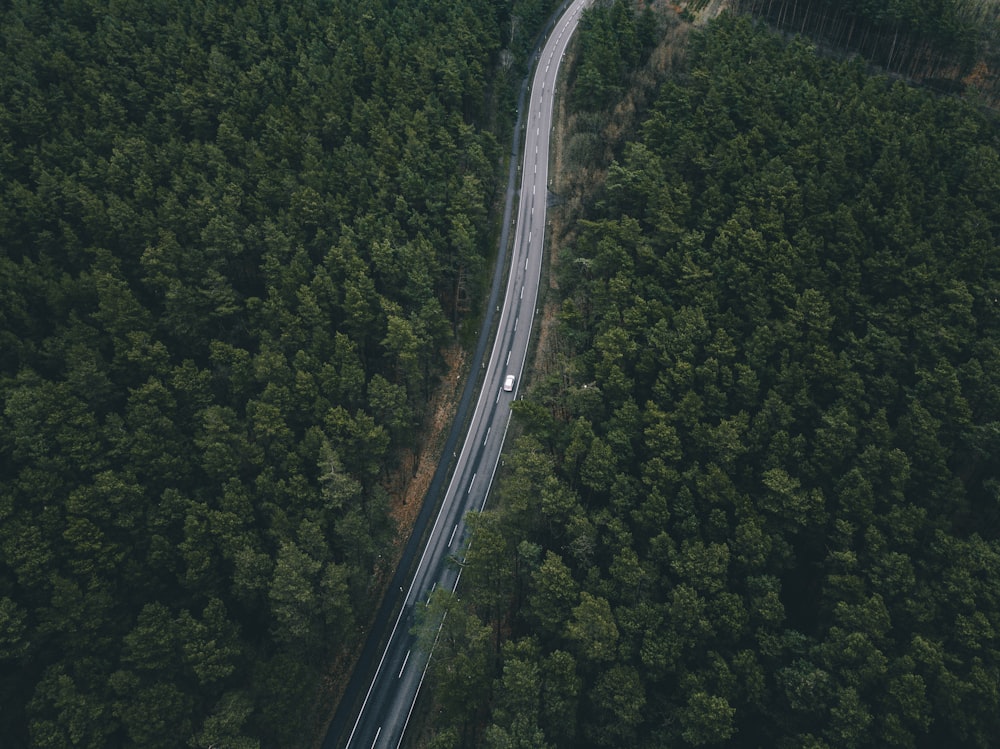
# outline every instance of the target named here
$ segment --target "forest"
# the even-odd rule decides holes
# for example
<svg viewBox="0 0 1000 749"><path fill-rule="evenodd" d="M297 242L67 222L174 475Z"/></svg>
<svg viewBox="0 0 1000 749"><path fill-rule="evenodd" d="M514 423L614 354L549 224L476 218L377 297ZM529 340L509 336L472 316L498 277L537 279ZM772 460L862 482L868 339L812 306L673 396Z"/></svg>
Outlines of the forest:
<svg viewBox="0 0 1000 749"><path fill-rule="evenodd" d="M458 598L438 591L430 607L446 614L430 666L436 723L428 747L501 749L725 746L788 749L991 747L1000 733L1000 173L1000 125L996 113L956 96L945 97L871 71L863 60L821 56L807 39L783 37L745 16L724 15L703 29L691 30L683 51L561 246L548 302L559 310L556 330L523 398L513 405L516 441L490 509L475 515ZM635 60L623 40L639 40L645 20L624 0L596 5L581 25L570 100L585 126L615 108Z"/></svg>
<svg viewBox="0 0 1000 749"><path fill-rule="evenodd" d="M967 84L981 88L995 106L1000 100L1000 86L996 79L1000 66L1000 5L993 0L957 0L872 2L865 0L736 0L734 5L739 11L763 17L778 28L795 33L805 33L839 50L857 52L888 70L921 80L946 91L962 90Z"/></svg>
<svg viewBox="0 0 1000 749"><path fill-rule="evenodd" d="M494 245L492 214L515 95L531 40L553 6L549 0L239 0L12 0L0 9L0 740L5 749L25 747L289 747L310 745L331 705L317 704L326 667L361 638L397 535L388 515L387 480L414 434L442 366L442 352L475 316Z"/></svg>

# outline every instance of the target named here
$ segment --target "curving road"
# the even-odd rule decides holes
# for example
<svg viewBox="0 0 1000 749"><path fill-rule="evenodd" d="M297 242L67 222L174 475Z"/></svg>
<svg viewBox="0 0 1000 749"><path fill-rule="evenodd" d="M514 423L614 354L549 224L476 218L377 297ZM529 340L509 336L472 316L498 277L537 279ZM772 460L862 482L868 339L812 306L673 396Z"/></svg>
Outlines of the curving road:
<svg viewBox="0 0 1000 749"><path fill-rule="evenodd" d="M462 571L447 559L464 548L466 538L465 513L485 506L510 418L509 404L516 396L525 363L536 306L541 271L546 216L549 145L555 83L561 61L582 11L592 0L573 0L554 26L538 57L524 127L524 159L521 169L520 196L510 269L498 329L478 400L446 494L376 670L349 733L342 715L335 719L324 746L354 749L397 749L401 742L426 671L428 656L418 651L412 634L414 607L423 605L432 591L439 587L455 591ZM509 392L502 386L509 375L516 377ZM335 736L341 730L347 734L346 744ZM375 621L375 631L384 624Z"/></svg>

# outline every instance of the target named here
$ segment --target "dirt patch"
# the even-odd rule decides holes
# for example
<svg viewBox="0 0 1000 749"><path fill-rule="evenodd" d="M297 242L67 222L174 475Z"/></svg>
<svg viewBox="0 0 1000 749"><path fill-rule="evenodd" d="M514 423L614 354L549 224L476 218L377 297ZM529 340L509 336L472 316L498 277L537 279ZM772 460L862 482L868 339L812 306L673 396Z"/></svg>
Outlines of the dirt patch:
<svg viewBox="0 0 1000 749"><path fill-rule="evenodd" d="M701 2L697 3L683 3L684 6L690 10L692 6L702 6L695 10L696 22L701 25L716 17L725 10L730 7L730 0L710 0L706 3Z"/></svg>
<svg viewBox="0 0 1000 749"><path fill-rule="evenodd" d="M536 380L544 377L551 372L555 364L553 352L557 346L559 302L557 268L561 250L572 242L575 233L572 229L581 207L581 197L567 177L568 161L566 154L566 143L572 128L570 115L567 107L566 76L562 75L557 85L560 95L555 99L554 132L551 142L551 159L552 189L554 193L564 199L560 204L551 206L547 212L547 289L555 293L546 293L537 325L537 337L534 344L533 363L529 375ZM565 70L572 70L575 63L575 45L571 45L563 64Z"/></svg>
<svg viewBox="0 0 1000 749"><path fill-rule="evenodd" d="M390 514L397 528L397 554L391 566L394 571L403 547L411 534L417 516L439 462L441 451L454 418L464 384L466 369L467 353L456 343L443 352L446 370L427 405L425 420L418 431L422 443L402 451L398 468L386 483L391 496Z"/></svg>

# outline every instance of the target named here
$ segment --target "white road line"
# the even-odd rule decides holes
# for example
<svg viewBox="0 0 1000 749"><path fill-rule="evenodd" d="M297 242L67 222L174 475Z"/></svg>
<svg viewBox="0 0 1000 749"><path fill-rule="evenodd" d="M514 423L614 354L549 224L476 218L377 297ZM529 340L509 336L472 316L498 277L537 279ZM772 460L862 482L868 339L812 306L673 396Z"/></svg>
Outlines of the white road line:
<svg viewBox="0 0 1000 749"><path fill-rule="evenodd" d="M523 299L524 286L522 285L520 290L519 299Z"/></svg>
<svg viewBox="0 0 1000 749"><path fill-rule="evenodd" d="M513 331L516 332L519 318L515 318Z"/></svg>
<svg viewBox="0 0 1000 749"><path fill-rule="evenodd" d="M527 270L528 268L528 259L526 256L524 269Z"/></svg>
<svg viewBox="0 0 1000 749"><path fill-rule="evenodd" d="M509 350L505 361L505 365L506 367L509 363L510 358L511 354L511 351ZM484 439L484 443L485 445L485 441Z"/></svg>
<svg viewBox="0 0 1000 749"><path fill-rule="evenodd" d="M477 475L478 474L474 473L472 478L470 481L469 488L467 492L468 493L470 493Z"/></svg>
<svg viewBox="0 0 1000 749"><path fill-rule="evenodd" d="M408 650L401 668L397 677L398 680L402 675L408 661L411 652L412 651Z"/></svg>
<svg viewBox="0 0 1000 749"><path fill-rule="evenodd" d="M451 548L453 541L457 531L458 526L457 522L454 527L450 538L448 544L448 548ZM471 491L471 486L470 489Z"/></svg>
<svg viewBox="0 0 1000 749"><path fill-rule="evenodd" d="M491 431L491 427L488 427L488 429L483 441L483 446L485 446L489 437L489 435ZM508 351L508 362L510 353Z"/></svg>
<svg viewBox="0 0 1000 749"><path fill-rule="evenodd" d="M576 19L579 15L579 11L572 13L572 16L567 16L563 24L558 27L558 37L555 44L551 44L547 66L547 70L551 70L551 64L554 58L555 51L560 51L560 60L564 60L566 55L566 45L562 45L561 41L564 36L570 36L567 32L571 29L576 22ZM365 714L365 711L373 695L375 683L374 680L365 695L362 706L361 713L356 720L348 738L348 746L351 746L361 723L361 715ZM416 696L419 692L427 672L426 665L423 669L417 689L403 725L403 735L405 735L409 720L411 718L414 707ZM390 634L389 642L392 642L396 636L404 614L406 607L404 606ZM449 488L445 492L457 491L460 485L457 474L449 484ZM387 656L388 648L383 653L376 670L376 678L381 671L384 665ZM489 484L486 488L483 498L482 506L485 507L489 492L495 476L491 475L489 480ZM445 514L442 509L435 520L434 526L432 534L444 519ZM375 740L372 744L372 749L376 746L380 738L381 731L385 728L384 724L378 726L375 736ZM426 547L421 555L417 568L422 568L428 555L428 550ZM472 450L471 442L467 441L462 449L462 455L459 462L464 460L466 450ZM406 595L406 599L410 598L414 591L417 583L413 581ZM488 396L487 392L482 392L480 403L485 407ZM462 570L460 569L454 585L453 590L456 590L461 577ZM532 184L532 196L537 194L536 185ZM502 389L498 389L497 398L497 404L502 393ZM509 428L512 413L508 413L507 423ZM555 84L555 75L546 82ZM473 413L474 420L479 409L478 404ZM590 5L590 2L583 2L578 4L579 6ZM536 130L536 137L540 137L540 126ZM556 73L559 69L559 63L556 63ZM499 360L499 350L496 351L497 356L496 360ZM499 452L497 455L497 462L499 462ZM513 221L517 226L517 218ZM529 318L529 329L531 325L531 321ZM473 481L477 478L474 474ZM526 349L529 343L525 343ZM496 471L496 465L492 470ZM515 319L515 330L517 323ZM399 742L402 743L402 737Z"/></svg>

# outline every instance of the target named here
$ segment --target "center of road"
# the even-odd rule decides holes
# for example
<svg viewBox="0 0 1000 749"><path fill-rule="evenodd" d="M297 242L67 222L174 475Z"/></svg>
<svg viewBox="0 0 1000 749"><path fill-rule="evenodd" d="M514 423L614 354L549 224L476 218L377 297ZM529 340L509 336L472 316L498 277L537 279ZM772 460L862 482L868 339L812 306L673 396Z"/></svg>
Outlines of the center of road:
<svg viewBox="0 0 1000 749"><path fill-rule="evenodd" d="M344 745L341 712L351 707L341 704L323 749L399 748L426 672L430 655L417 649L412 631L416 605L424 605L438 586L455 592L461 576L461 567L448 561L467 540L466 512L485 507L510 420L510 405L519 390L527 356L541 275L548 189L549 137L552 123L553 93L562 58L582 12L592 0L572 0L554 26L537 58L524 131L524 160L521 166L518 210L509 275L494 344L484 376L482 387L450 482L400 610L386 640L378 665ZM388 628L388 622L377 617L370 640ZM523 315L526 324L518 325Z"/></svg>

